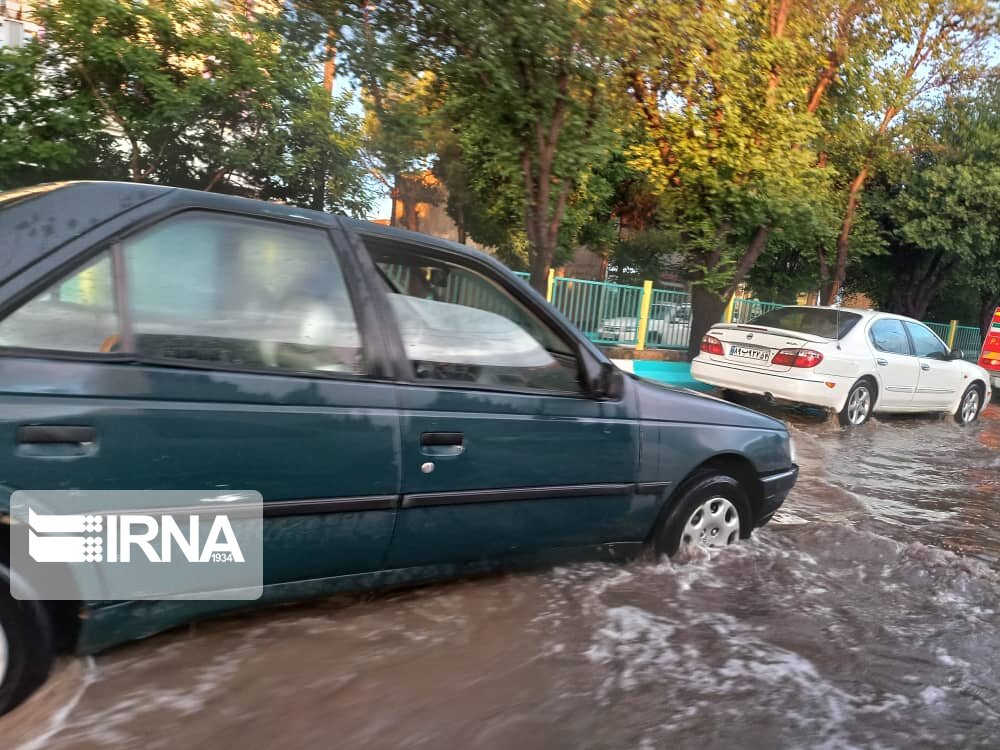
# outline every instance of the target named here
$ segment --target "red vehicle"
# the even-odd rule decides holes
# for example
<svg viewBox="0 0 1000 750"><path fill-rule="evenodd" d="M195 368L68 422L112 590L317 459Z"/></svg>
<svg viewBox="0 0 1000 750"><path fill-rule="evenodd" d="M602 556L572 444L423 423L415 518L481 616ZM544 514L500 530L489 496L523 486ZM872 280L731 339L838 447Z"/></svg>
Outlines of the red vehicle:
<svg viewBox="0 0 1000 750"><path fill-rule="evenodd" d="M1000 307L995 312L987 334L978 364L990 373L992 384L995 389L1000 387Z"/></svg>

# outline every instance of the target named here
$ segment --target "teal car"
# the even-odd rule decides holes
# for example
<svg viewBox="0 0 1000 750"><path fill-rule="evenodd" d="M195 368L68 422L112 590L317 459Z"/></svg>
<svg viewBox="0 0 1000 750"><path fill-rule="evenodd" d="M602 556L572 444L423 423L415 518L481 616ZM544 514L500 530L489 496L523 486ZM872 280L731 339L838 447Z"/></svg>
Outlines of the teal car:
<svg viewBox="0 0 1000 750"><path fill-rule="evenodd" d="M787 429L775 419L709 397L668 388L624 374L537 293L495 260L464 246L360 221L237 197L146 185L80 181L0 194L0 520L11 526L11 495L18 490L255 490L263 497L264 604L483 573L584 560L626 560L648 550L671 555L684 547L729 545L770 520L798 475ZM11 596L10 536L2 533L0 548L0 713L16 705L44 680L56 653L88 654L247 604L229 601L31 601Z"/></svg>

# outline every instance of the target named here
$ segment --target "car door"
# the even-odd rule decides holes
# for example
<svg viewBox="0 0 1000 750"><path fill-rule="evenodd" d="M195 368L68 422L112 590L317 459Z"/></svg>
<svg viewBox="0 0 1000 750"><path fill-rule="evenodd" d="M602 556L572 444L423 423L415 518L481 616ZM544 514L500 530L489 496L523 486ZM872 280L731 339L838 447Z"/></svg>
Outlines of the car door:
<svg viewBox="0 0 1000 750"><path fill-rule="evenodd" d="M370 572L380 569L392 533L399 490L398 423L392 386L375 379L379 348L347 282L350 266L337 256L327 227L204 211L184 211L131 234L102 242L51 286L0 321L0 481L14 489L239 489L260 491L265 501L265 584ZM73 442L31 441L22 428L31 425L79 428Z"/></svg>
<svg viewBox="0 0 1000 750"><path fill-rule="evenodd" d="M869 340L879 380L879 407L889 410L907 410L913 408L913 400L919 378L919 365L917 359L913 356L910 341L902 322L894 318L881 318L875 320L869 330Z"/></svg>
<svg viewBox="0 0 1000 750"><path fill-rule="evenodd" d="M957 402L964 384L964 378L960 365L950 360L948 348L940 338L925 326L917 322L905 321L904 324L911 338L913 349L919 365L919 378L914 401L915 406L931 408L946 408Z"/></svg>
<svg viewBox="0 0 1000 750"><path fill-rule="evenodd" d="M640 541L647 531L653 495L636 497L637 431L633 405L624 400L597 400L582 392L578 362L571 339L532 304L522 285L508 280L490 265L467 254L401 241L391 236L367 235L361 237L383 282L385 314L390 325L400 334L399 351L409 372L400 388L403 496L387 567L392 568L450 563L467 564L545 556L574 557L583 549L593 556L599 543Z"/></svg>

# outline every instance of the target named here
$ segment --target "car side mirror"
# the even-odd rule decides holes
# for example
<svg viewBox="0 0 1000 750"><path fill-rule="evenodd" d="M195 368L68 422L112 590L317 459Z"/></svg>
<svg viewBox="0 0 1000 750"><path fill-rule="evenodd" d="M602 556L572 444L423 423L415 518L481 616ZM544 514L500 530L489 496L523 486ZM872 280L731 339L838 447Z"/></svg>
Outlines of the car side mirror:
<svg viewBox="0 0 1000 750"><path fill-rule="evenodd" d="M601 364L600 373L596 386L593 390L595 395L601 398L612 400L617 400L622 396L624 388L624 378L622 373L617 367L610 363L605 362Z"/></svg>
<svg viewBox="0 0 1000 750"><path fill-rule="evenodd" d="M950 361L962 360L965 359L965 352L960 349L952 349L947 358Z"/></svg>

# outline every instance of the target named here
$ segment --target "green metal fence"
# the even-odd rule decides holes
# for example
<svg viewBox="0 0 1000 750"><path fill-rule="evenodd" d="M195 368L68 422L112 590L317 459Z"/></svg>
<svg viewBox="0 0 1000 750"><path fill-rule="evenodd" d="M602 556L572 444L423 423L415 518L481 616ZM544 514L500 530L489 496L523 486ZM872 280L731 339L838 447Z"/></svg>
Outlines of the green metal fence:
<svg viewBox="0 0 1000 750"><path fill-rule="evenodd" d="M957 327L954 348L962 350L966 359L972 362L978 362L980 352L983 344L983 340L979 329L975 327L961 326Z"/></svg>
<svg viewBox="0 0 1000 750"><path fill-rule="evenodd" d="M646 341L647 346L651 348L678 349L687 349L690 336L691 314L690 295L683 291L654 289L652 293Z"/></svg>
<svg viewBox="0 0 1000 750"><path fill-rule="evenodd" d="M940 337L942 341L947 342L950 334L950 324L947 324L928 322L923 323Z"/></svg>
<svg viewBox="0 0 1000 750"><path fill-rule="evenodd" d="M772 310L786 306L778 303L765 302L754 299L738 299L734 301L732 323L746 323L761 315Z"/></svg>
<svg viewBox="0 0 1000 750"><path fill-rule="evenodd" d="M642 287L603 282L555 277L552 286L552 304L558 309L578 328L592 340L598 343L634 346L638 339L638 329L643 293Z"/></svg>

